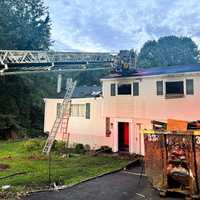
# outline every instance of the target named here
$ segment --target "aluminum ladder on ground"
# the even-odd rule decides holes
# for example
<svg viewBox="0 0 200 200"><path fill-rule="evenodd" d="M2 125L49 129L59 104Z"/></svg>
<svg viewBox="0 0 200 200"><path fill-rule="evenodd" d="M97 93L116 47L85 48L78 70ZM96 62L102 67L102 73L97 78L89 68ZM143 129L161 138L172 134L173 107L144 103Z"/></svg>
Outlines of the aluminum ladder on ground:
<svg viewBox="0 0 200 200"><path fill-rule="evenodd" d="M57 134L59 130L62 120L63 122L64 117L65 119L70 117L71 105L71 100L74 90L76 86L76 81L72 81L72 79L68 79L67 81L66 88L66 93L64 97L63 101L60 108L60 112L57 116L50 133L46 141L45 145L43 149L43 153L49 155L50 152L54 142ZM66 129L67 131L67 126Z"/></svg>

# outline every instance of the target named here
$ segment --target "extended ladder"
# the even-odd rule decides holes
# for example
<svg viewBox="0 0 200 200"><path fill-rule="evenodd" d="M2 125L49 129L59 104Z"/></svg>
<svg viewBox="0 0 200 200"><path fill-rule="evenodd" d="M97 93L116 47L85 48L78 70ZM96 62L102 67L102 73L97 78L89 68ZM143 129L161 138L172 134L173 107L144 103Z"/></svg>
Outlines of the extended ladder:
<svg viewBox="0 0 200 200"><path fill-rule="evenodd" d="M60 112L57 116L50 133L48 137L44 147L43 149L43 153L45 153L48 155L50 152L53 144L55 140L57 134L59 130L61 124L63 120L66 120L67 124L66 122L65 132L67 132L68 121L70 116L71 106L71 98L76 85L76 81L72 81L72 79L68 79L67 82L66 93L64 97L63 101L60 108Z"/></svg>
<svg viewBox="0 0 200 200"><path fill-rule="evenodd" d="M71 102L70 100L68 107L69 105L68 110L70 111L66 113L63 117L63 118L60 125L60 135L62 135L62 141L66 141L66 147L68 147L69 139L69 135L71 134L67 132L68 128L69 119L69 115L67 113L71 113Z"/></svg>

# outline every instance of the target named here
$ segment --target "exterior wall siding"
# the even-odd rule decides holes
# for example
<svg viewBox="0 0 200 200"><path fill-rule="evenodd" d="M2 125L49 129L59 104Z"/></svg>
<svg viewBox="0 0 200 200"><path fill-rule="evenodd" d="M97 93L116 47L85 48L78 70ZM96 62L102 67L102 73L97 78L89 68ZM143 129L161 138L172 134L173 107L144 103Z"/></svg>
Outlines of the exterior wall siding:
<svg viewBox="0 0 200 200"><path fill-rule="evenodd" d="M130 147L129 151L132 153L138 153L144 155L144 145L143 140L142 129L148 129L152 128L151 121L154 120L167 121L167 119L175 119L191 121L200 119L200 109L198 108L200 100L200 74L197 73L193 74L188 74L176 75L139 78L140 79L131 77L130 78L108 79L103 79L103 115L111 118L116 127L114 130L114 138L118 136L117 123L126 119L130 122L130 128L131 126L130 135ZM185 95L183 98L173 98L169 99L165 98L165 81L184 81L184 89L186 94L186 79L193 79L194 83L194 95ZM139 82L139 96L127 95L117 95L117 83L128 83L132 84L134 82ZM163 81L163 85L164 95L157 95L156 81ZM116 96L110 96L110 84L116 84ZM114 150L118 151L117 145L117 141L115 140Z"/></svg>
<svg viewBox="0 0 200 200"><path fill-rule="evenodd" d="M200 100L200 76L192 75L184 75L180 76L158 77L148 77L139 80L140 94L139 96L123 95L125 96L110 96L108 87L112 83L127 82L132 83L135 79L119 80L107 80L103 81L103 95L104 99L103 104L103 114L107 116L108 115L115 117L130 118L140 120L166 120L169 118L184 120L196 120L200 118L200 109L198 109L198 105ZM176 98L168 99L163 95L157 96L156 81L160 80L169 81L184 80L184 85L187 79L194 79L194 95L186 95L182 98ZM164 91L165 89L165 83L164 85ZM185 91L187 89L184 87Z"/></svg>
<svg viewBox="0 0 200 200"><path fill-rule="evenodd" d="M70 117L69 121L68 130L67 132L70 133L69 139L69 143L72 147L73 146L78 143L89 144L92 149L96 149L103 145L107 145L108 146L113 147L112 137L106 137L105 131L106 133L105 120L102 114L102 98L82 98L80 99L72 99L72 104L86 104L90 103L90 119L86 119L86 117ZM56 118L56 113L57 103L61 103L63 99L45 99L45 116L44 131L49 133L51 129ZM63 135L59 132L56 138L57 140L61 140Z"/></svg>
<svg viewBox="0 0 200 200"><path fill-rule="evenodd" d="M90 103L90 119L74 117L70 117L68 133L69 131L71 134L71 143L78 143L89 144L93 148L97 148L103 145L107 145L113 148L114 151L118 151L118 122L129 122L129 152L136 153L144 155L144 147L142 129L147 129L152 128L151 120L167 121L167 119L174 119L191 121L200 119L200 111L199 107L200 97L200 73L184 73L186 74L156 76L139 78L135 77L123 78L102 79L102 84L103 98L93 98L73 99L72 104ZM165 81L184 81L184 89L186 94L186 79L193 79L194 87L194 95L185 95L183 98L170 98L172 99L165 98ZM62 99L45 99L45 116L44 131L50 131L56 116L56 105L58 102L62 102ZM133 89L131 95L117 95L117 84L125 83L125 84L129 83L133 86L133 82L139 82L139 96L133 96ZM164 95L157 95L156 81L163 81L163 85ZM111 133L110 137L106 137L106 118L110 117ZM116 85L115 91L112 90L112 95L114 94L117 96L111 96L111 83ZM59 134L56 139L62 139Z"/></svg>

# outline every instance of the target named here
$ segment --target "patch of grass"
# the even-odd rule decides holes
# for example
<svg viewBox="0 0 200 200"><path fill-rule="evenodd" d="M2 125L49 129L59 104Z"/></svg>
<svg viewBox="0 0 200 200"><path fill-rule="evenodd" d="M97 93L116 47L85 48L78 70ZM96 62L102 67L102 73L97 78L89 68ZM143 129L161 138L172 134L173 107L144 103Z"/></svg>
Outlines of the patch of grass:
<svg viewBox="0 0 200 200"><path fill-rule="evenodd" d="M0 163L9 165L9 168L3 171L0 171L0 178L6 176L19 172L26 172L26 174L19 175L10 177L5 179L0 179L0 187L7 184L15 187L16 188L23 188L25 191L25 188L36 188L43 187L48 185L48 157L41 154L42 149L39 151L28 151L24 148L25 140L20 142L0 142ZM52 182L55 182L65 184L72 184L77 183L83 180L108 172L118 169L124 166L129 161L117 159L119 158L103 157L99 156L95 157L87 155L74 156L67 158L63 158L57 154L52 154L51 171L52 177Z"/></svg>

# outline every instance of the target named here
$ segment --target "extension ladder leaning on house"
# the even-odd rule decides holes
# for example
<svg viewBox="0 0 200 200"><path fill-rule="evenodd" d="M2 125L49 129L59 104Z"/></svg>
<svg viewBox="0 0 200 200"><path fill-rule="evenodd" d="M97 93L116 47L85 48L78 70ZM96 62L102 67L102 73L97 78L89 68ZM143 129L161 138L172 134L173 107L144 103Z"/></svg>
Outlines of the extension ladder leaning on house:
<svg viewBox="0 0 200 200"><path fill-rule="evenodd" d="M60 129L61 131L63 135L62 134L62 139L64 139L64 135L67 134L68 123L70 115L71 109L71 99L76 85L76 81L72 81L72 79L68 79L67 81L66 88L66 93L64 97L63 101L60 108L60 112L57 116L50 133L43 149L43 153L49 154L51 150L53 144L55 140L55 139L60 127Z"/></svg>

